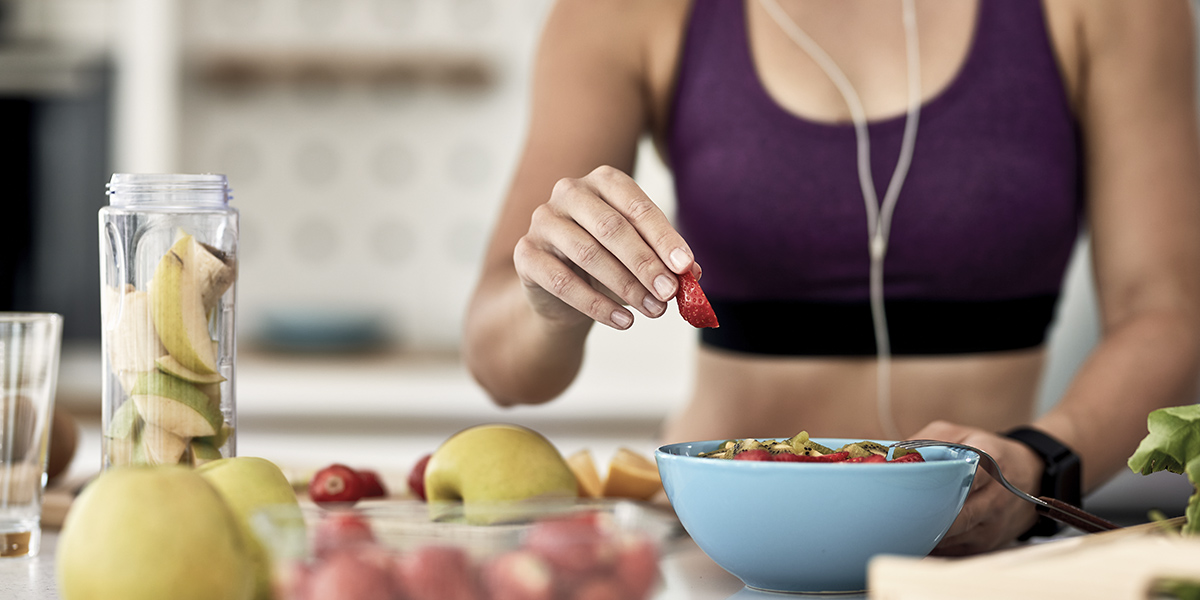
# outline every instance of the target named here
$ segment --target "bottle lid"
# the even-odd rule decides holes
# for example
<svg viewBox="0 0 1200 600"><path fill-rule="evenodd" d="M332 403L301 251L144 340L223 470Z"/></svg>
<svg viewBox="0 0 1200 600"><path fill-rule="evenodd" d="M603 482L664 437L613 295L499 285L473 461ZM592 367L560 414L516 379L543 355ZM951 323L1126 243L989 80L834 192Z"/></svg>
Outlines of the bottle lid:
<svg viewBox="0 0 1200 600"><path fill-rule="evenodd" d="M200 206L217 207L225 207L233 197L226 176L222 174L202 174L114 173L106 186L111 206L126 206L141 205L165 208L176 207L184 207L191 208Z"/></svg>

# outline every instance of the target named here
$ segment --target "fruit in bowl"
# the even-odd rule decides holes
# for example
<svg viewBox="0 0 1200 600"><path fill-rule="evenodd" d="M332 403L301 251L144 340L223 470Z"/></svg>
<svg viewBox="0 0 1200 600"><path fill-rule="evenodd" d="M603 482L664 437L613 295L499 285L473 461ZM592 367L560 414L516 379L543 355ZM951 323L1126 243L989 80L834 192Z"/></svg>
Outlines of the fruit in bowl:
<svg viewBox="0 0 1200 600"><path fill-rule="evenodd" d="M811 593L860 591L866 588L867 563L879 554L924 556L937 545L957 516L970 489L979 457L972 452L947 448L922 448L922 461L817 461L716 459L726 447L727 439L663 445L655 456L667 496L685 530L709 557L750 587L770 591ZM875 456L871 449L891 442L823 438L809 439L804 439L830 451L856 446ZM775 446L796 438L756 440L769 455Z"/></svg>

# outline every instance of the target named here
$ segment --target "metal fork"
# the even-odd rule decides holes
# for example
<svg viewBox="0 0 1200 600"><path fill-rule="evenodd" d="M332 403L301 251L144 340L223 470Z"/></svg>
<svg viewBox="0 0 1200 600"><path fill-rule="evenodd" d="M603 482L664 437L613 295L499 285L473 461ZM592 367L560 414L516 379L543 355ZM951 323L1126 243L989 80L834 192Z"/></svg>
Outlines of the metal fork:
<svg viewBox="0 0 1200 600"><path fill-rule="evenodd" d="M1035 505L1038 513L1060 522L1089 533L1118 529L1120 526L1096 515L1087 512L1080 508L1057 499L1044 496L1033 496L1012 485L1003 475L995 459L985 452L972 446L936 440L920 439L903 441L892 444L889 448L888 459L892 457L895 448L912 449L935 446L961 449L976 453L980 458L980 464L989 475L1016 496Z"/></svg>

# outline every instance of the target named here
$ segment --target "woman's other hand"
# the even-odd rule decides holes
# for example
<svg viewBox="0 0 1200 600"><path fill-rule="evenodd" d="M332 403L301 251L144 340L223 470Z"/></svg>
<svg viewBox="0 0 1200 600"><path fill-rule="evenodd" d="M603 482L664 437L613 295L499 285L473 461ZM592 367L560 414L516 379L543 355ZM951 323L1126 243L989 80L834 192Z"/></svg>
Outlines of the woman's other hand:
<svg viewBox="0 0 1200 600"><path fill-rule="evenodd" d="M996 549L1012 542L1036 522L1037 515L1033 505L1017 497L980 468L976 474L971 491L957 518L946 535L934 550L932 554L950 556L975 554ZM1024 445L991 432L937 420L913 435L913 439L933 439L970 445L981 449L995 459L1006 479L1019 488L1037 496L1044 466L1040 458Z"/></svg>
<svg viewBox="0 0 1200 600"><path fill-rule="evenodd" d="M614 167L601 166L582 178L564 178L557 182L548 201L534 210L528 232L517 241L512 260L534 311L552 322L573 325L587 318L617 329L626 329L633 323L633 315L626 305L649 317L660 317L679 286L676 274L690 269L697 272L690 249L659 207L641 189L632 178Z"/></svg>

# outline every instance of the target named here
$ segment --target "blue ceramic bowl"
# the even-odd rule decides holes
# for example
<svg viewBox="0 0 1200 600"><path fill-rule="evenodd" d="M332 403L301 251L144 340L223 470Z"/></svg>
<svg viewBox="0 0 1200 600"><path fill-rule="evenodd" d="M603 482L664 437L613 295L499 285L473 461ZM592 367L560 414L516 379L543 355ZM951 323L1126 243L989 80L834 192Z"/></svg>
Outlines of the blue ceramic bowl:
<svg viewBox="0 0 1200 600"><path fill-rule="evenodd" d="M926 463L785 463L742 461L700 458L698 454L715 450L724 440L668 444L658 449L656 459L665 491L685 530L711 559L754 589L795 593L850 592L866 590L867 562L877 554L924 556L931 551L946 533L962 507L974 477L979 456L972 452L939 447L919 449ZM819 438L814 441L833 448L861 440Z"/></svg>

